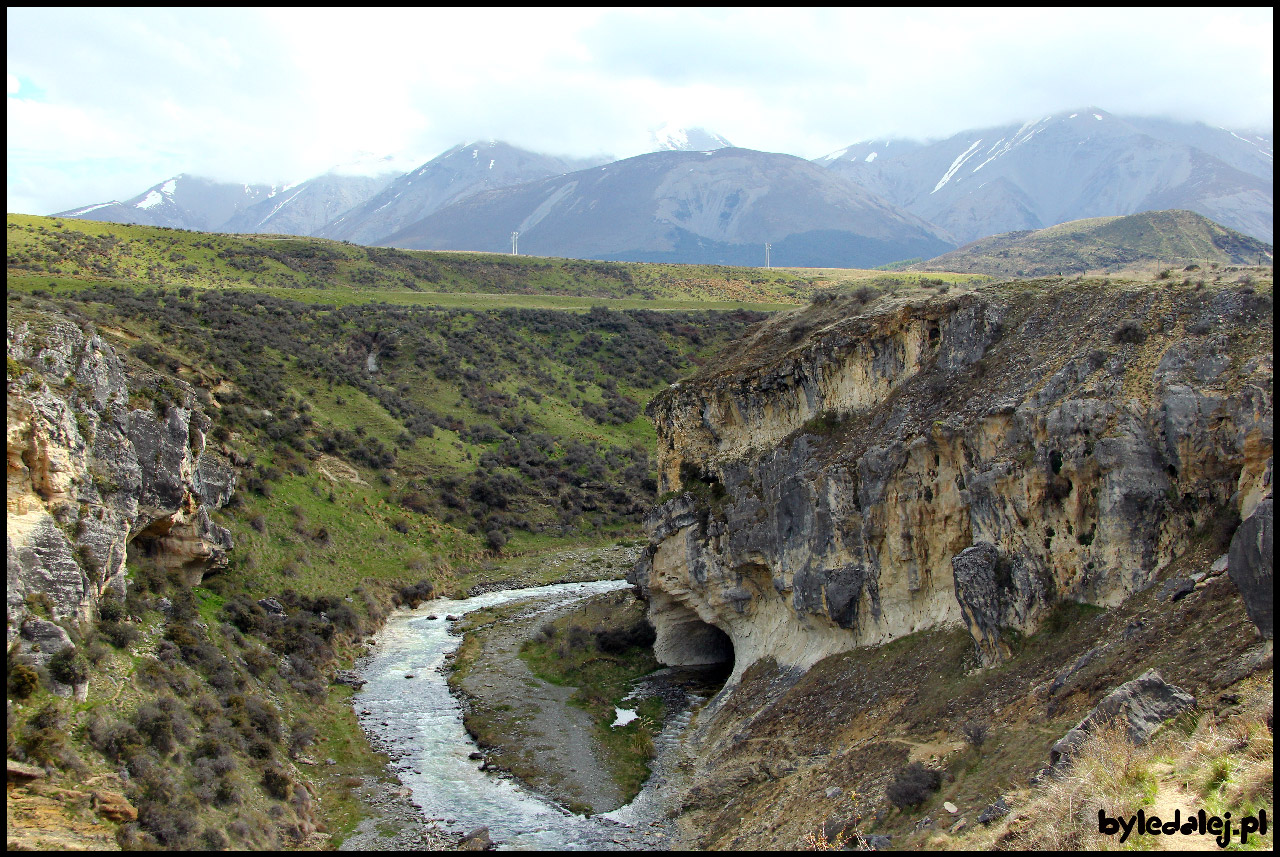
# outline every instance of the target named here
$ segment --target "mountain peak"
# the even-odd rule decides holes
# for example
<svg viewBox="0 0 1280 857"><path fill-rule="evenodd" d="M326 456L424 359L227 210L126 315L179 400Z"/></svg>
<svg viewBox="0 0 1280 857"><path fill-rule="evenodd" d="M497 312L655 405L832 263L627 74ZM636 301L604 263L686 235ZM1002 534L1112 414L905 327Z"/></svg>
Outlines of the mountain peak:
<svg viewBox="0 0 1280 857"><path fill-rule="evenodd" d="M329 168L325 173L340 176L377 177L392 173L402 173L413 166L417 159L389 154L379 155L365 151L355 153L350 159Z"/></svg>
<svg viewBox="0 0 1280 857"><path fill-rule="evenodd" d="M719 135L699 127L689 128L681 128L669 123L651 133L651 143L655 151L709 151L733 146L730 142Z"/></svg>

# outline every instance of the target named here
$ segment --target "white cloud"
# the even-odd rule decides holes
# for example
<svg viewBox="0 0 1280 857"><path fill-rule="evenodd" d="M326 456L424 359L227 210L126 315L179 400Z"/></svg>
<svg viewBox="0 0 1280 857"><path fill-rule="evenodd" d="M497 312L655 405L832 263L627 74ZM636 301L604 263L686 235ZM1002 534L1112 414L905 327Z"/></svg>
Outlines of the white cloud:
<svg viewBox="0 0 1280 857"><path fill-rule="evenodd" d="M40 213L133 194L179 170L244 181L294 181L365 153L431 157L456 143L489 136L557 155L636 154L647 149L650 130L668 122L706 127L743 146L815 157L862 139L890 136L927 137L1094 104L1117 113L1166 114L1233 127L1272 126L1272 11L1268 9L1180 10L1023 9L982 11L966 8L929 10L620 10L460 8L413 10L147 10L46 8L8 9L9 205ZM107 172L89 185L51 179L58 175L84 177L91 162ZM28 83L41 100L24 97Z"/></svg>

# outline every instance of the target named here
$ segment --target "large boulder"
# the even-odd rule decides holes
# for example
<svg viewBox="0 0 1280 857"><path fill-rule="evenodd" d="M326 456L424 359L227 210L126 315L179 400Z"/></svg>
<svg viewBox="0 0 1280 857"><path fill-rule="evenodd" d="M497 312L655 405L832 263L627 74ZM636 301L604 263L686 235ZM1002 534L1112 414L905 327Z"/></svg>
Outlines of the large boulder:
<svg viewBox="0 0 1280 857"><path fill-rule="evenodd" d="M1008 654L1007 645L1000 640L1001 627L1027 628L1031 614L1048 599L1048 594L1044 585L1023 562L1003 556L997 547L989 543L979 542L952 558L955 594L961 609L964 621L974 639L982 662L989 666Z"/></svg>
<svg viewBox="0 0 1280 857"><path fill-rule="evenodd" d="M1273 639L1273 499L1269 496L1258 504L1253 513L1238 528L1231 541L1228 556L1228 574L1242 595L1249 616L1265 639Z"/></svg>
<svg viewBox="0 0 1280 857"><path fill-rule="evenodd" d="M1130 740L1139 747L1147 742L1163 722L1195 706L1195 698L1178 687L1167 684L1157 670L1150 670L1137 678L1120 685L1096 705L1093 710L1062 738L1054 744L1051 750L1051 765L1060 771L1084 742L1088 735L1104 724L1117 720L1123 725Z"/></svg>

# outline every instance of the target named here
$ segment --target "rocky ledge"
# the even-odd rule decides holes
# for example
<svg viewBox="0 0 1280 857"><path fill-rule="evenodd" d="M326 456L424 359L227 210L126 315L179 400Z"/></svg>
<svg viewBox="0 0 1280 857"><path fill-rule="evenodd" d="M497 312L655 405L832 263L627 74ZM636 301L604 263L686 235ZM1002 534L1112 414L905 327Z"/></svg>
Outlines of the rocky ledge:
<svg viewBox="0 0 1280 857"><path fill-rule="evenodd" d="M984 664L1004 657L1011 634L1032 633L1054 604L1066 600L1111 607L1155 580L1158 571L1197 540L1225 537L1240 524L1230 563L1261 629L1271 632L1272 299L1249 288L1211 289L1050 282L1007 284L959 296L828 300L768 321L716 367L659 395L649 407L658 432L661 503L648 522L651 540L630 576L649 600L659 659L671 665L735 660L735 678L762 657L805 669L827 655L950 623L968 626Z"/></svg>

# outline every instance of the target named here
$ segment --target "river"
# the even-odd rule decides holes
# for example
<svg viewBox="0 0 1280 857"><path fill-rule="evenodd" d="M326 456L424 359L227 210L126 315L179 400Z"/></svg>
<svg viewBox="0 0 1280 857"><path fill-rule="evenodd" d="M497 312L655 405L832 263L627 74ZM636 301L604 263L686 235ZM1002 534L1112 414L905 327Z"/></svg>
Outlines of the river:
<svg viewBox="0 0 1280 857"><path fill-rule="evenodd" d="M653 776L636 801L613 812L590 817L574 815L509 779L481 771L479 763L468 756L479 749L464 729L460 705L447 688L444 658L459 646L462 638L451 633L447 618L518 600L540 600L553 607L628 586L623 580L612 580L497 591L465 599L427 601L415 611L399 611L389 618L371 654L355 666L366 683L352 700L363 727L376 745L392 755L392 768L426 818L446 819L448 827L462 834L484 825L499 848L517 850L588 850L661 848L667 836L666 820L652 791L663 777Z"/></svg>

